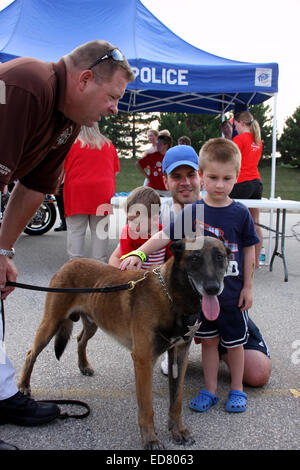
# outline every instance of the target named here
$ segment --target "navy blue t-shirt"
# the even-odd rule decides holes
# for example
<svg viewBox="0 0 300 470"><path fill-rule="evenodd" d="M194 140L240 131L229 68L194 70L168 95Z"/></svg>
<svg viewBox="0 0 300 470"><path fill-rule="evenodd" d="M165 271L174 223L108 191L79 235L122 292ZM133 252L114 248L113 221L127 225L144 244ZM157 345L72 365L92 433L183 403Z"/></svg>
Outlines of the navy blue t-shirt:
<svg viewBox="0 0 300 470"><path fill-rule="evenodd" d="M225 286L223 291L219 298L220 301L237 301L243 286L243 248L257 244L260 240L256 233L252 217L247 207L241 203L233 200L231 204L225 207L215 207L207 205L204 200L200 200L195 203L187 204L170 225L162 230L173 240L185 238L191 238L197 235L213 236L220 239L231 251L230 260L225 281Z"/></svg>

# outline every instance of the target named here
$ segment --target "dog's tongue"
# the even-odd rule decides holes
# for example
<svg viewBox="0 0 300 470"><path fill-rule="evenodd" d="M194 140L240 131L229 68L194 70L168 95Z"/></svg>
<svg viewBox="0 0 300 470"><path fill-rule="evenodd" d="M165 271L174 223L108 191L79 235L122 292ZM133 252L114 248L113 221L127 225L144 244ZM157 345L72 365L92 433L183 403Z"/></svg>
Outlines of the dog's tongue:
<svg viewBox="0 0 300 470"><path fill-rule="evenodd" d="M216 320L218 317L220 310L219 302L217 296L204 296L206 295L202 296L202 310L207 320L212 321Z"/></svg>

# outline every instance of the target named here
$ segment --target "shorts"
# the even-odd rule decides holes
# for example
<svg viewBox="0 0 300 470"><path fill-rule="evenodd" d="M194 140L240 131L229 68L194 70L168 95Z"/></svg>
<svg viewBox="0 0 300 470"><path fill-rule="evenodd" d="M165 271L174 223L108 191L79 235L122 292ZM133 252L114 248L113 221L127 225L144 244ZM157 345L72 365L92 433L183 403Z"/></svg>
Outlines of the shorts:
<svg viewBox="0 0 300 470"><path fill-rule="evenodd" d="M259 329L255 324L249 317L248 320L248 332L249 334L247 343L244 344L244 349L247 350L256 350L261 352L267 356L268 357L270 357L270 353L266 343ZM220 343L218 348L219 352L220 357L225 354L226 354L227 350Z"/></svg>
<svg viewBox="0 0 300 470"><path fill-rule="evenodd" d="M263 190L263 185L260 179L253 179L255 180L240 182L242 183L236 183L233 188L229 196L234 199L260 199L262 198Z"/></svg>
<svg viewBox="0 0 300 470"><path fill-rule="evenodd" d="M201 339L212 338L218 336L220 337L220 345L227 349L228 348L232 348L246 344L248 340L248 311L241 311L237 304L231 304L221 305L219 317L214 321L208 321L202 312L200 313L201 324L195 335L195 339Z"/></svg>

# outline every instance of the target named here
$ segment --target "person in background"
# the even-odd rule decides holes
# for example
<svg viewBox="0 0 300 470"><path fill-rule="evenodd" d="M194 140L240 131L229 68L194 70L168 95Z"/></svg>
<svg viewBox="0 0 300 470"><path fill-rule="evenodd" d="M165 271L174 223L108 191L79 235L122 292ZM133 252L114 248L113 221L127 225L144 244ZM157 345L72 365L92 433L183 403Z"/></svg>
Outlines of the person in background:
<svg viewBox="0 0 300 470"><path fill-rule="evenodd" d="M60 218L61 222L59 226L54 229L55 232L66 231L67 229L65 218L64 204L63 195L64 181L64 177L63 175L63 180L60 186L58 191L55 195L56 200Z"/></svg>
<svg viewBox="0 0 300 470"><path fill-rule="evenodd" d="M148 149L144 152L143 157L150 153L150 154L153 153L157 152L157 147L158 131L153 129L149 129L147 133L148 140L151 145Z"/></svg>
<svg viewBox="0 0 300 470"><path fill-rule="evenodd" d="M151 129L149 129L147 133L148 140L151 144L151 146L144 152L143 157L147 156L146 155L154 153L158 151L157 145L158 131ZM147 186L149 181L148 178L145 178L144 182L144 186Z"/></svg>
<svg viewBox="0 0 300 470"><path fill-rule="evenodd" d="M115 177L120 169L118 154L113 144L102 136L97 123L91 128L83 126L77 139L70 150L65 161L64 203L67 228L67 250L70 259L84 256L84 249L86 233L89 224L91 235L91 257L103 262L108 262L108 244L109 214L111 210L110 201L115 192Z"/></svg>
<svg viewBox="0 0 300 470"><path fill-rule="evenodd" d="M260 126L258 122L249 111L243 111L234 116L234 123L238 135L233 138L233 142L239 147L242 156L241 169L237 182L234 186L232 191L229 197L236 199L261 199L263 192L263 186L258 168L258 166L262 153L262 146ZM259 269L259 259L263 242L263 233L261 227L258 226L259 222L259 208L249 208L251 215L256 226L256 230L260 240L255 249L255 267Z"/></svg>
<svg viewBox="0 0 300 470"><path fill-rule="evenodd" d="M232 140L233 132L233 127L231 122L229 121L231 120L226 120L221 123L221 128L222 136L227 139Z"/></svg>
<svg viewBox="0 0 300 470"><path fill-rule="evenodd" d="M182 136L180 137L179 137L177 142L179 146L180 145L186 145L191 146L191 139L187 136Z"/></svg>
<svg viewBox="0 0 300 470"><path fill-rule="evenodd" d="M164 135L162 136L167 136L171 137L171 134L169 130L167 129L161 129L163 130L159 130L158 135L159 136Z"/></svg>
<svg viewBox="0 0 300 470"><path fill-rule="evenodd" d="M13 247L28 222L40 206L46 194L54 194L60 184L59 180L62 170L64 160L82 125L91 126L103 116L117 113L119 99L124 95L127 84L136 78L122 52L106 41L95 40L78 47L55 63L48 63L31 58L19 58L0 64L0 79L6 86L6 103L0 105L0 148L5 149L0 156L0 192L10 182L18 179L5 211L0 232L0 289L4 300L14 288L6 285L7 281L17 281L17 270L11 259L14 255ZM29 426L51 422L61 413L57 405L38 402L21 394L15 384L13 366L4 349L4 314L0 311L0 415L2 424L11 423ZM0 449L7 449L10 445L0 441Z"/></svg>
<svg viewBox="0 0 300 470"><path fill-rule="evenodd" d="M137 169L148 179L147 187L148 186L156 190L160 195L165 196L170 196L169 192L165 188L163 178L162 165L162 161L166 152L172 145L172 137L163 134L158 136L158 144L157 142L158 151L147 155L136 162ZM147 174L146 169L148 172Z"/></svg>

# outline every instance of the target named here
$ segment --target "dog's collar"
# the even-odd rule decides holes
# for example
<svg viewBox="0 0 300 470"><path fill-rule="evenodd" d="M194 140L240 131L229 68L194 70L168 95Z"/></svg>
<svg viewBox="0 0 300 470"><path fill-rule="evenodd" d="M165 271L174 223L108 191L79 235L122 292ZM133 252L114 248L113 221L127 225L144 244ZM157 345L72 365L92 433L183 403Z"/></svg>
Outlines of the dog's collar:
<svg viewBox="0 0 300 470"><path fill-rule="evenodd" d="M162 289L167 296L170 302L172 302L172 298L168 290L164 279L161 272L160 266L157 267L152 270L152 271L158 278L161 284L162 288Z"/></svg>

